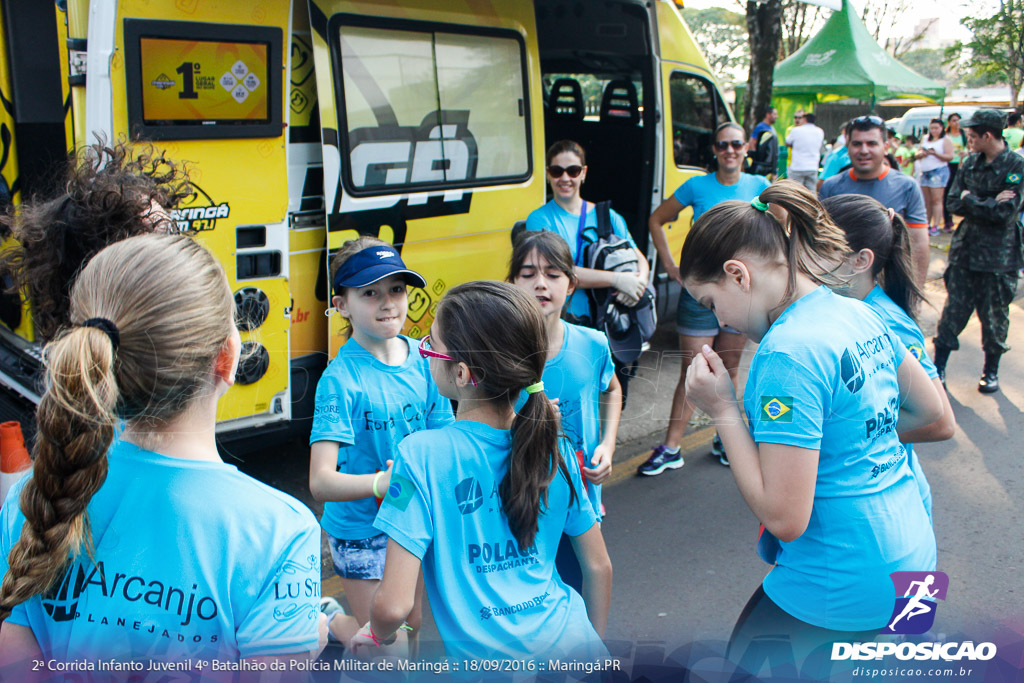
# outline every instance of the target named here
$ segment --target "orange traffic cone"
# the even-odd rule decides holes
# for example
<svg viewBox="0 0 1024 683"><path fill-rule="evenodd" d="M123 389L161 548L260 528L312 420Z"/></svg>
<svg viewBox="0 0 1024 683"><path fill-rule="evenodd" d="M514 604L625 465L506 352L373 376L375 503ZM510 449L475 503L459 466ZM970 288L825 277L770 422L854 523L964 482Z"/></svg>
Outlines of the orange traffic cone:
<svg viewBox="0 0 1024 683"><path fill-rule="evenodd" d="M32 463L27 450L25 446L20 423L16 421L0 422L0 504L6 499L9 489L23 477L31 468Z"/></svg>

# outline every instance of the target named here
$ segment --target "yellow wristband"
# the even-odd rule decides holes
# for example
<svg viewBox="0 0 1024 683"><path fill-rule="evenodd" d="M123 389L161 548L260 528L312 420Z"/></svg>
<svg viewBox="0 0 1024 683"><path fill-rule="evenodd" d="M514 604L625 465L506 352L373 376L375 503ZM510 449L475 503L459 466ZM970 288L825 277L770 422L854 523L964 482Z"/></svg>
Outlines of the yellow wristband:
<svg viewBox="0 0 1024 683"><path fill-rule="evenodd" d="M378 471L375 476L372 483L372 492L375 498L383 498L383 495L378 492L378 486L381 476L385 474L386 471Z"/></svg>

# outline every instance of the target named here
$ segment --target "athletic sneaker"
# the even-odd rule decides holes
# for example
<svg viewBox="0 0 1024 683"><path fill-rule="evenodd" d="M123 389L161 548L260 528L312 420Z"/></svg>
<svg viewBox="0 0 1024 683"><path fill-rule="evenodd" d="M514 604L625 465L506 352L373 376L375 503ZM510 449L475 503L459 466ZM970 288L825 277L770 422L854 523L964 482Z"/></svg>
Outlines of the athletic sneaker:
<svg viewBox="0 0 1024 683"><path fill-rule="evenodd" d="M930 226L928 229L928 234L931 236L936 236L938 235L940 231L938 227L936 226Z"/></svg>
<svg viewBox="0 0 1024 683"><path fill-rule="evenodd" d="M729 463L726 451L718 433L716 432L712 442L712 447L711 452L712 456L717 457L720 463L724 466L728 467Z"/></svg>
<svg viewBox="0 0 1024 683"><path fill-rule="evenodd" d="M636 469L638 474L652 476L657 475L668 469L676 469L681 468L684 464L683 456L678 448L673 452L670 452L665 445L659 445L652 452L650 457Z"/></svg>

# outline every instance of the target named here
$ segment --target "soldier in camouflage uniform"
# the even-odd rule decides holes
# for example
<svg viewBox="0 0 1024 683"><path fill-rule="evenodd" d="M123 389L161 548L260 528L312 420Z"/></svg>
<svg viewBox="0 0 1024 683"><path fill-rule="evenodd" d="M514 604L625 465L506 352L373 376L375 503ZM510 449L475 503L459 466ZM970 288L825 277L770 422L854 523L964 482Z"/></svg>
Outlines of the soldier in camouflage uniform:
<svg viewBox="0 0 1024 683"><path fill-rule="evenodd" d="M935 345L935 363L943 380L949 353L959 347L957 337L966 325L973 311L977 311L982 328L982 343L986 359L978 390L987 394L998 391L998 366L1001 355L1010 349L1006 344L1009 322L1009 306L1016 290L1019 270L1024 266L1024 237L1018 217L1021 208L1024 159L1007 148L1001 136L1005 121L1003 113L993 109L982 109L960 124L966 130L972 154L961 163L946 200L948 211L965 217L952 238L947 269L944 275L948 297L939 322Z"/></svg>

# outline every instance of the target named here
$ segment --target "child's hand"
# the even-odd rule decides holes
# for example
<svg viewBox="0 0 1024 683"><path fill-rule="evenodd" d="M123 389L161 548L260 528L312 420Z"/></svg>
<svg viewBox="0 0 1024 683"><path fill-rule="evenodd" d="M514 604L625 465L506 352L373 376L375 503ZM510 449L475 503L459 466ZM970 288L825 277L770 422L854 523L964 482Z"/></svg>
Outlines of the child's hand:
<svg viewBox="0 0 1024 683"><path fill-rule="evenodd" d="M369 622L362 626L346 645L348 649L357 659L368 660L381 654L379 651L380 647L371 634L370 623Z"/></svg>
<svg viewBox="0 0 1024 683"><path fill-rule="evenodd" d="M596 485L601 484L610 476L612 468L612 459L614 451L614 446L607 446L602 443L596 447L590 461L593 467L589 468L585 467L581 471L588 481Z"/></svg>
<svg viewBox="0 0 1024 683"><path fill-rule="evenodd" d="M390 484L390 480L394 461L389 458L386 462L386 469L378 472L379 477L377 480L376 488L377 492L382 494L381 498L385 496Z"/></svg>
<svg viewBox="0 0 1024 683"><path fill-rule="evenodd" d="M688 368L685 383L686 398L698 408L715 419L736 402L735 391L730 377L720 357L707 344L702 347L702 354L695 357Z"/></svg>

